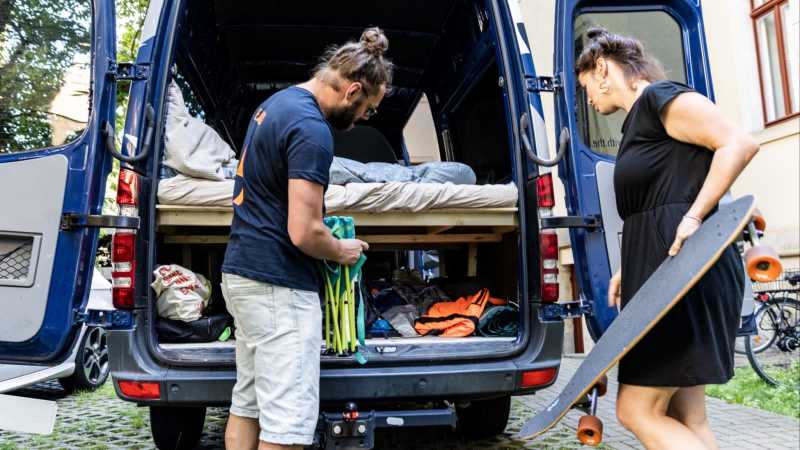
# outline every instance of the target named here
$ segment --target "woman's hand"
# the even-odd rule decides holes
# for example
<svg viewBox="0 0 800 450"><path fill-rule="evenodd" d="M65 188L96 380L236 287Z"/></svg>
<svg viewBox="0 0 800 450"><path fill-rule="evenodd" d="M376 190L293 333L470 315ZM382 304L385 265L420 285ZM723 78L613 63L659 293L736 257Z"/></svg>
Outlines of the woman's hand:
<svg viewBox="0 0 800 450"><path fill-rule="evenodd" d="M700 219L686 215L683 218L677 227L675 239L668 252L669 256L676 256L682 247L685 240L697 231L701 224Z"/></svg>
<svg viewBox="0 0 800 450"><path fill-rule="evenodd" d="M619 308L621 304L621 269L614 274L610 280L609 284L608 295L608 303L609 307L615 307Z"/></svg>

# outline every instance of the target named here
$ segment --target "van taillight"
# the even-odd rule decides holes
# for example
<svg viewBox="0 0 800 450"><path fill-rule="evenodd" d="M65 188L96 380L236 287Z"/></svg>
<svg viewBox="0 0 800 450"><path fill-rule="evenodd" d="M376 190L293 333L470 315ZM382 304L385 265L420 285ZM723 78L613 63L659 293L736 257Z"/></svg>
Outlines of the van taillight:
<svg viewBox="0 0 800 450"><path fill-rule="evenodd" d="M126 397L134 399L160 399L160 386L158 382L144 382L121 380L118 383L120 392Z"/></svg>
<svg viewBox="0 0 800 450"><path fill-rule="evenodd" d="M134 295L136 259L136 231L120 230L114 233L112 240L112 295L114 307L118 309L134 309ZM119 216L138 216L138 176L132 171L120 168L117 189L117 204L119 208Z"/></svg>
<svg viewBox="0 0 800 450"><path fill-rule="evenodd" d="M557 234L553 231L544 231L540 233L540 256L541 278L541 300L544 302L553 302L557 301L559 297L558 268L558 239Z"/></svg>
<svg viewBox="0 0 800 450"><path fill-rule="evenodd" d="M522 373L521 382L521 387L528 388L550 384L555 379L556 373L556 368L545 368L547 369L542 369L527 371Z"/></svg>
<svg viewBox="0 0 800 450"><path fill-rule="evenodd" d="M539 233L540 247L541 295L541 302L557 302L559 295L558 272L558 239L555 231L549 230L544 230ZM552 209L555 205L553 182L551 173L545 173L538 176L536 182L538 209L538 214L540 218L553 216Z"/></svg>
<svg viewBox="0 0 800 450"><path fill-rule="evenodd" d="M138 206L138 177L134 172L120 168L117 189L117 203L119 207L134 206Z"/></svg>
<svg viewBox="0 0 800 450"><path fill-rule="evenodd" d="M553 188L552 177L551 173L546 173L539 176L536 181L538 204L539 208L553 208L555 204Z"/></svg>
<svg viewBox="0 0 800 450"><path fill-rule="evenodd" d="M112 241L112 295L114 307L118 309L133 309L134 305L135 254L136 233L128 231L116 231L113 236Z"/></svg>

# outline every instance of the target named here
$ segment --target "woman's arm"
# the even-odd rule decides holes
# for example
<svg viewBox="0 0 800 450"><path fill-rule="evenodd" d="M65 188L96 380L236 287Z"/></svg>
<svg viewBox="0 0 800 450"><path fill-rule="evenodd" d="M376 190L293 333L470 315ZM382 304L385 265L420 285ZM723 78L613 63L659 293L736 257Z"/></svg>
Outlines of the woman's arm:
<svg viewBox="0 0 800 450"><path fill-rule="evenodd" d="M678 227L675 240L668 253L675 256L685 240L696 231L702 220L728 190L745 167L758 151L758 145L750 135L744 132L723 116L715 104L701 94L691 92L678 95L662 111L661 119L669 136L677 140L706 148L714 152L712 163L707 177L695 201Z"/></svg>

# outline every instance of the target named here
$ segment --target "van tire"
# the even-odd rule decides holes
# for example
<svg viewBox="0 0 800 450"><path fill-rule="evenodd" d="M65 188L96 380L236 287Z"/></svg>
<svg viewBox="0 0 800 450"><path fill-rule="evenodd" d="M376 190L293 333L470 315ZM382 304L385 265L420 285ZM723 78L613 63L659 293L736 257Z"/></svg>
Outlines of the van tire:
<svg viewBox="0 0 800 450"><path fill-rule="evenodd" d="M206 411L206 407L182 407L150 406L150 413L151 433L156 447L161 450L189 450L195 448L203 432Z"/></svg>
<svg viewBox="0 0 800 450"><path fill-rule="evenodd" d="M511 396L505 396L491 399L472 401L469 406L461 408L457 408L458 427L462 436L470 440L476 440L489 438L501 434L506 428L510 413Z"/></svg>
<svg viewBox="0 0 800 450"><path fill-rule="evenodd" d="M103 385L106 381L110 373L108 354L107 332L101 327L87 327L81 339L80 345L75 358L75 368L73 374L58 380L63 389L68 393L80 390L92 391Z"/></svg>

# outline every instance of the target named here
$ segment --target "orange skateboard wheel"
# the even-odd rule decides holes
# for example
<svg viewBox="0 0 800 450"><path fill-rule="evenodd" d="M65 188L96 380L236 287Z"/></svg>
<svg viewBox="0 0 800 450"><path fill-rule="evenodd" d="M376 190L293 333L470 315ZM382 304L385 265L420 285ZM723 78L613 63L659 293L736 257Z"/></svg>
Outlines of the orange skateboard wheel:
<svg viewBox="0 0 800 450"><path fill-rule="evenodd" d="M605 395L607 391L608 379L607 375L604 374L598 381L595 385L594 387L596 387L598 391L598 397L601 397Z"/></svg>
<svg viewBox="0 0 800 450"><path fill-rule="evenodd" d="M753 213L752 220L756 229L762 232L764 232L766 228L766 220L764 216L758 208L755 208Z"/></svg>
<svg viewBox="0 0 800 450"><path fill-rule="evenodd" d="M753 281L760 282L768 282L776 280L779 277L783 270L779 256L775 250L765 245L755 245L747 250L744 255L748 274Z"/></svg>
<svg viewBox="0 0 800 450"><path fill-rule="evenodd" d="M577 431L578 440L584 445L595 446L599 445L602 441L603 427L602 421L594 415L585 415L580 418Z"/></svg>

